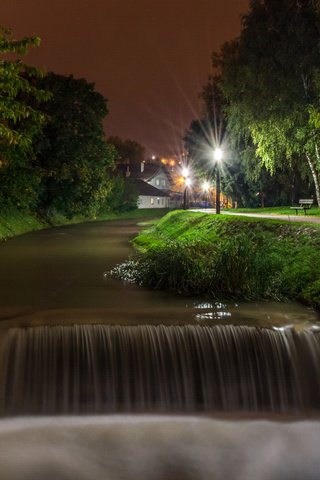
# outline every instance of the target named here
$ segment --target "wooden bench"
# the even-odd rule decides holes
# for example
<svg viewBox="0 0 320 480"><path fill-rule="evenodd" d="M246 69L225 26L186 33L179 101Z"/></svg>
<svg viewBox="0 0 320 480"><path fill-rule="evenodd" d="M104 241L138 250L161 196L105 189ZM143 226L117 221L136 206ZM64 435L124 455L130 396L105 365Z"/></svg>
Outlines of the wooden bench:
<svg viewBox="0 0 320 480"><path fill-rule="evenodd" d="M289 208L295 210L297 215L298 215L299 210L303 210L306 216L307 214L307 210L311 208L313 204L313 199L300 199L298 203L299 203L299 206L293 206Z"/></svg>

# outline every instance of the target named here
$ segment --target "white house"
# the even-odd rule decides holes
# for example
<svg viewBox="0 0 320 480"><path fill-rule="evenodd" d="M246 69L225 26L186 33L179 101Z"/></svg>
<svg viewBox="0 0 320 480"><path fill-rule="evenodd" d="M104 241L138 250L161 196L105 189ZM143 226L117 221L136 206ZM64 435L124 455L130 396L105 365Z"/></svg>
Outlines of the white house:
<svg viewBox="0 0 320 480"><path fill-rule="evenodd" d="M142 209L145 208L170 208L170 194L164 191L154 187L154 186L140 179L134 179L133 182L138 192L138 208Z"/></svg>
<svg viewBox="0 0 320 480"><path fill-rule="evenodd" d="M122 172L126 178L131 178L138 192L138 208L170 208L174 205L172 203L171 192L172 180L169 172L164 166L155 164L150 164L143 162L138 165L129 165L121 164L117 166L118 171Z"/></svg>

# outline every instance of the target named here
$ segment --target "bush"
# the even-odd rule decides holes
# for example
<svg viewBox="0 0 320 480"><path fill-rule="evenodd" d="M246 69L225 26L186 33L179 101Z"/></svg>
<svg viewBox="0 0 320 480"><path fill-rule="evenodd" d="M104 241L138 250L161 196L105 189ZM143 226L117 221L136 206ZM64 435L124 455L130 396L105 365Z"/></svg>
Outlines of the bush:
<svg viewBox="0 0 320 480"><path fill-rule="evenodd" d="M139 235L134 242L138 251L134 259L135 277L143 285L153 288L168 289L187 294L205 294L215 297L227 297L251 299L299 299L317 308L320 302L319 286L320 278L320 230L314 227L270 221L260 221L211 216L206 214L197 214L190 212L172 212L161 219L154 227Z"/></svg>

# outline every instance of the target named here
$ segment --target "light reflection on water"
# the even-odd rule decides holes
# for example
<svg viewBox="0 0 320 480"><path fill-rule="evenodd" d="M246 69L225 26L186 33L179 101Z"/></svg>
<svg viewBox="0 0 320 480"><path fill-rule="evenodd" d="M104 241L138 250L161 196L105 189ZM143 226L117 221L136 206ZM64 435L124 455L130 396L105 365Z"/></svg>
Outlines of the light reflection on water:
<svg viewBox="0 0 320 480"><path fill-rule="evenodd" d="M256 325L267 327L274 327L280 330L291 328L301 329L306 328L320 328L320 321L318 313L311 309L296 303L262 302L224 303L220 301L215 302L201 301L196 301L191 306L194 310L193 318L199 323L216 323L229 324Z"/></svg>
<svg viewBox="0 0 320 480"><path fill-rule="evenodd" d="M214 320L220 320L226 317L231 317L232 313L228 309L228 305L219 302L211 303L200 302L194 304L194 308L202 311L199 313L195 313L194 316L195 320L200 321L198 322L210 320L216 321Z"/></svg>

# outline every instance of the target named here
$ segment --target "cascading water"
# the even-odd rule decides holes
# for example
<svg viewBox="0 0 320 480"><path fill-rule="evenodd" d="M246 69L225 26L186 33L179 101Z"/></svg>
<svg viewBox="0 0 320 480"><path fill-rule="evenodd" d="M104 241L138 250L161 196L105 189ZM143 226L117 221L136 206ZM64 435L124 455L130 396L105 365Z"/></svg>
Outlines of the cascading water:
<svg viewBox="0 0 320 480"><path fill-rule="evenodd" d="M72 326L47 326L9 329L4 335L0 348L0 405L2 415L26 414L148 412L172 413L230 411L289 413L320 413L320 334L311 330L298 333L292 330L277 331L252 327L212 326L136 326L76 325Z"/></svg>

